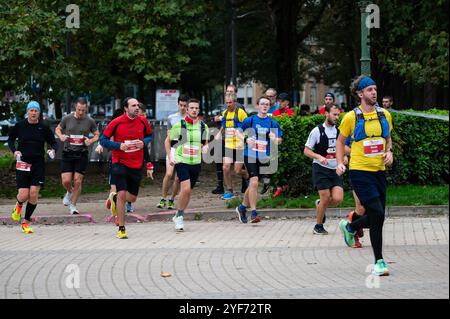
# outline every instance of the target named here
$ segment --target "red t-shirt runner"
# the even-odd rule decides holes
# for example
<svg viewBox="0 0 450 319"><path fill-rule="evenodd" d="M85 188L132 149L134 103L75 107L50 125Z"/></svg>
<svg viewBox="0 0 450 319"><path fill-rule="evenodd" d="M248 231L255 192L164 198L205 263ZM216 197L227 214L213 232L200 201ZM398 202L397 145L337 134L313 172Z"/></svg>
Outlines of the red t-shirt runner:
<svg viewBox="0 0 450 319"><path fill-rule="evenodd" d="M144 149L133 148L133 145L139 140L143 140L146 136L151 135L152 130L148 122L145 117L138 116L132 120L127 114L123 114L123 115L111 121L105 129L103 135L108 138L114 137L114 142L125 143L129 145L127 151L118 150L112 149L112 164L120 163L130 168L140 168L143 166L144 154Z"/></svg>
<svg viewBox="0 0 450 319"><path fill-rule="evenodd" d="M278 109L272 113L272 116L282 116L283 114L287 114L289 117L293 115L294 115L294 111L288 107L287 107L282 110Z"/></svg>

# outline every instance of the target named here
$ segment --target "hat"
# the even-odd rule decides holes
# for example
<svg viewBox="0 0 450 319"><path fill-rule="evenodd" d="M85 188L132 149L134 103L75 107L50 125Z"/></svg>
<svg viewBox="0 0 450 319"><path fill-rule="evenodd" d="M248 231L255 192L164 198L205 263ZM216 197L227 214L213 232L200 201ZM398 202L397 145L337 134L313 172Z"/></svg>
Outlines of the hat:
<svg viewBox="0 0 450 319"><path fill-rule="evenodd" d="M289 95L286 93L280 93L277 98L281 100L282 101L290 100L289 99Z"/></svg>
<svg viewBox="0 0 450 319"><path fill-rule="evenodd" d="M40 106L38 102L34 101L30 101L27 105L26 111L28 112L30 109L34 108L38 110L40 113Z"/></svg>
<svg viewBox="0 0 450 319"><path fill-rule="evenodd" d="M329 92L327 93L326 93L325 97L329 97L333 98L334 101L335 99L335 97L333 93Z"/></svg>

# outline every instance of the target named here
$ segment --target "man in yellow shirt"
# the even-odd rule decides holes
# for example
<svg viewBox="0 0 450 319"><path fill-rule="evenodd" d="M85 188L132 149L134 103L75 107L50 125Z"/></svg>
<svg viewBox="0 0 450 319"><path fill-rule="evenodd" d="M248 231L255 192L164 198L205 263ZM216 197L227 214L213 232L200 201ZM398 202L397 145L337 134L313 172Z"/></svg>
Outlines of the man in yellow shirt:
<svg viewBox="0 0 450 319"><path fill-rule="evenodd" d="M222 114L222 126L220 131L216 137L217 138L224 133L225 135L225 145L223 157L223 168L224 182L227 188L227 189L222 198L226 200L234 198L233 184L231 174L231 164L234 164L234 170L237 175L239 175L247 180L248 176L247 172L243 169L244 158L243 154L244 148L244 144L236 135L236 131L240 129L244 120L247 116L246 112L241 108L237 108L236 95L227 93L225 97L225 101L227 108Z"/></svg>
<svg viewBox="0 0 450 319"><path fill-rule="evenodd" d="M382 230L385 217L386 192L387 186L385 171L387 165L391 165L393 161L391 132L392 128L392 119L390 113L377 105L377 85L369 76L360 76L352 84L351 92L361 100L361 105L345 115L339 127L340 133L336 142L337 174L342 175L346 169L344 164L345 142L348 136L352 136L353 143L351 149L349 169L349 174L352 187L365 209L366 214L353 219L351 223L346 220L340 220L339 226L344 236L345 243L351 248L354 244L354 235L360 228L370 228L370 238L375 258L375 262L372 274L380 276L389 275L388 269L382 255Z"/></svg>

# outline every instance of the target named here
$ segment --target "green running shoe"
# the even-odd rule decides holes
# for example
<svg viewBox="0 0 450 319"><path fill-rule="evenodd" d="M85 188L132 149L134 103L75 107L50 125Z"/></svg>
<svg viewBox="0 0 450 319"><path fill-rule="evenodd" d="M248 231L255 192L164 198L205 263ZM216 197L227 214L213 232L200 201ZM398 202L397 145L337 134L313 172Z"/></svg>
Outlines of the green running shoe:
<svg viewBox="0 0 450 319"><path fill-rule="evenodd" d="M383 259L379 259L374 265L373 269L372 274L378 276L389 276L389 271L385 262Z"/></svg>
<svg viewBox="0 0 450 319"><path fill-rule="evenodd" d="M167 203L167 209L171 210L175 208L174 200L169 199Z"/></svg>
<svg viewBox="0 0 450 319"><path fill-rule="evenodd" d="M350 223L346 220L341 220L339 223L339 227L344 236L344 239L347 246L351 247L355 244L355 240L354 238L355 232L352 232L348 231L347 226Z"/></svg>
<svg viewBox="0 0 450 319"><path fill-rule="evenodd" d="M166 201L167 203L166 199L161 199L158 205L157 204L157 208L161 208L162 209L166 207Z"/></svg>

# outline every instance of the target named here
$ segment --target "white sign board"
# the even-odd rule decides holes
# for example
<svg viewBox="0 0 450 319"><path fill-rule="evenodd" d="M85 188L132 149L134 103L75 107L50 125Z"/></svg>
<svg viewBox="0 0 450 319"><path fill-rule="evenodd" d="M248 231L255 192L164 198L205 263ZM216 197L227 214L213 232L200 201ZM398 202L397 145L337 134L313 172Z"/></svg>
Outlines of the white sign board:
<svg viewBox="0 0 450 319"><path fill-rule="evenodd" d="M180 94L180 90L157 89L156 92L156 119L159 120L167 119L169 115L178 112L178 98Z"/></svg>

